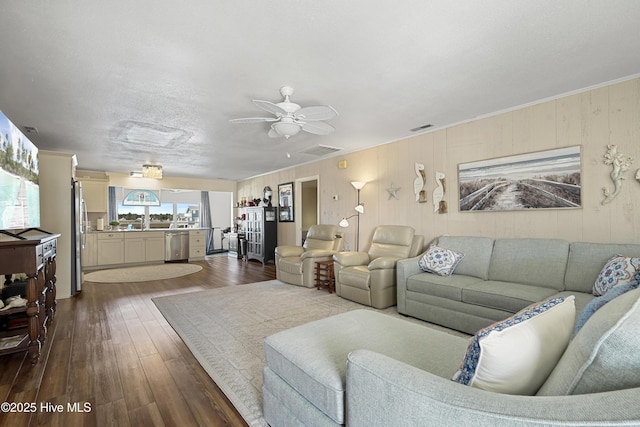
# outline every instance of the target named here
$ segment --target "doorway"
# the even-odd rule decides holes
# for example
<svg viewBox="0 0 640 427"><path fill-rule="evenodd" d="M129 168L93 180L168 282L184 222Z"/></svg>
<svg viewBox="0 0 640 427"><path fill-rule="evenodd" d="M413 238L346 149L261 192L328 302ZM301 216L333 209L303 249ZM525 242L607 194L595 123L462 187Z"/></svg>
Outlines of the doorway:
<svg viewBox="0 0 640 427"><path fill-rule="evenodd" d="M296 210L295 214L296 222L296 241L301 245L303 244L310 226L318 224L319 212L318 194L319 188L318 184L319 180L318 176L297 179L295 185L296 187L295 192L300 195L295 205Z"/></svg>

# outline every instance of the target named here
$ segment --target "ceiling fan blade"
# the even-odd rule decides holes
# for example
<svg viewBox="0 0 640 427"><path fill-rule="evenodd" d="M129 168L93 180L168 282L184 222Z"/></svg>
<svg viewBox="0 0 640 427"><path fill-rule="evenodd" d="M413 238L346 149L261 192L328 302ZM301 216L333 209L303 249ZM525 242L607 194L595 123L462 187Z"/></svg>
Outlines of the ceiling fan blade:
<svg viewBox="0 0 640 427"><path fill-rule="evenodd" d="M336 130L332 126L326 123L318 121L319 122L303 123L302 126L302 130L313 134L322 135L327 135Z"/></svg>
<svg viewBox="0 0 640 427"><path fill-rule="evenodd" d="M268 136L271 138L276 138L281 137L281 135L277 133L274 129L270 129L268 133Z"/></svg>
<svg viewBox="0 0 640 427"><path fill-rule="evenodd" d="M306 121L328 120L338 115L337 111L333 107L329 106L311 106L309 107L305 107L299 110L294 114L296 118Z"/></svg>
<svg viewBox="0 0 640 427"><path fill-rule="evenodd" d="M253 103L258 107L279 117L287 115L287 111L275 104L269 101L257 100L252 100Z"/></svg>
<svg viewBox="0 0 640 427"><path fill-rule="evenodd" d="M232 123L248 123L267 122L273 122L279 120L279 118L270 118L257 117L253 118L240 118L228 120Z"/></svg>

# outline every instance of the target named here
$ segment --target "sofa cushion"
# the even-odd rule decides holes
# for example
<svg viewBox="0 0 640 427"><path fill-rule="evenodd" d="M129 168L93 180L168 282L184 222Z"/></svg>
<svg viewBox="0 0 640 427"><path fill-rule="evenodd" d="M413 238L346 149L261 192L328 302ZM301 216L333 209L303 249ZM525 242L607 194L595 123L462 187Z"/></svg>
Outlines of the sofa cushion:
<svg viewBox="0 0 640 427"><path fill-rule="evenodd" d="M616 254L623 254L627 256L640 257L640 244L609 244L595 243L575 242L570 245L569 255L565 277L565 284L566 290L591 293L596 279L602 268L609 259Z"/></svg>
<svg viewBox="0 0 640 427"><path fill-rule="evenodd" d="M629 284L633 279L640 266L640 257L628 257L617 254L607 261L597 278L594 284L593 290L593 294L597 296L601 296L614 287L622 285Z"/></svg>
<svg viewBox="0 0 640 427"><path fill-rule="evenodd" d="M539 239L518 238L514 239L497 239L494 244L489 273L489 280L511 282L556 289L560 291L564 289L564 280L569 250L569 243L559 239Z"/></svg>
<svg viewBox="0 0 640 427"><path fill-rule="evenodd" d="M432 274L417 274L408 278L406 289L417 293L435 296L456 301L462 301L462 295L463 289L474 286L483 280L476 277L457 274L447 277L440 276Z"/></svg>
<svg viewBox="0 0 640 427"><path fill-rule="evenodd" d="M454 375L453 380L459 383L498 393L511 394L533 395L544 382L562 355L570 339L575 319L575 309L573 297L550 299L532 306L505 320L482 329L472 338L459 371Z"/></svg>
<svg viewBox="0 0 640 427"><path fill-rule="evenodd" d="M489 280L477 283L462 290L462 301L469 304L477 305L506 311L514 314L530 305L546 299L557 293L557 291L551 288L531 286L518 283L502 282Z"/></svg>
<svg viewBox="0 0 640 427"><path fill-rule="evenodd" d="M347 355L352 351L359 349L369 349L445 378L450 378L457 368L457 362L449 356L454 352L463 352L467 345L467 339L371 310L360 310L351 311L308 323L279 332L266 338L264 342L266 365L292 388L338 424L343 424L345 419L344 397Z"/></svg>
<svg viewBox="0 0 640 427"><path fill-rule="evenodd" d="M537 394L543 396L573 395L602 392L636 387L640 387L640 334L640 288L628 292L611 301L594 313L572 340L550 376Z"/></svg>
<svg viewBox="0 0 640 427"><path fill-rule="evenodd" d="M468 236L442 236L438 238L438 246L454 250L465 254L465 256L457 265L455 274L459 274L477 277L485 280L488 279L488 274L494 240L486 237Z"/></svg>
<svg viewBox="0 0 640 427"><path fill-rule="evenodd" d="M448 249L432 244L422 257L418 260L418 264L421 270L426 272L435 274L446 277L451 275L458 264L464 257L464 253L458 252L454 250Z"/></svg>

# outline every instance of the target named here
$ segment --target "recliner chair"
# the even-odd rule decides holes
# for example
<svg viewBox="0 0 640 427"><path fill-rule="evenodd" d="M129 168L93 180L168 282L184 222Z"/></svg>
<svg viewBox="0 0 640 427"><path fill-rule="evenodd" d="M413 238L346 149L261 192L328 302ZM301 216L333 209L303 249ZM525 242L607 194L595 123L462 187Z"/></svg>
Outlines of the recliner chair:
<svg viewBox="0 0 640 427"><path fill-rule="evenodd" d="M330 260L334 254L342 250L343 240L341 232L338 232L338 227L334 225L317 224L310 227L307 234L306 239L302 247L298 246L289 246L285 245L276 247L275 252L276 278L284 282L300 286L311 288L315 286L315 265L316 261L325 260Z"/></svg>
<svg viewBox="0 0 640 427"><path fill-rule="evenodd" d="M396 281L396 264L398 260L416 256L421 253L424 243L424 236L415 235L415 230L408 226L379 226L374 231L371 246L368 252L341 252L333 256L334 264L336 293L342 297L369 306L380 309L396 305L397 298Z"/></svg>

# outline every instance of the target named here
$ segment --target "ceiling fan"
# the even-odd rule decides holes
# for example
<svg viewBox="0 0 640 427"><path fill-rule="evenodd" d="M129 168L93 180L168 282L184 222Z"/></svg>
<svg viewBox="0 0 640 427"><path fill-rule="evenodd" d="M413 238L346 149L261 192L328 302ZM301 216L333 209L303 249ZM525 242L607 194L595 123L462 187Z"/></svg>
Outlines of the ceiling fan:
<svg viewBox="0 0 640 427"><path fill-rule="evenodd" d="M322 121L328 120L338 115L337 111L332 106L312 106L303 108L299 105L290 101L289 97L291 96L294 90L290 86L285 86L280 89L280 94L284 97L284 101L277 103L273 103L269 101L257 100L251 100L256 106L266 111L275 115L277 117L260 117L231 119L230 122L238 123L273 122L267 136L272 138L283 137L287 139L296 134L301 130L314 134L321 135L327 135L335 130L332 126Z"/></svg>

